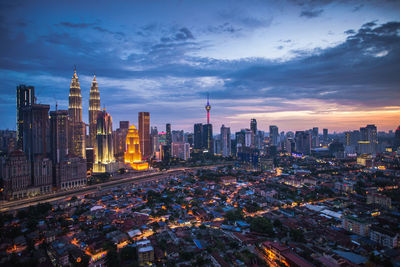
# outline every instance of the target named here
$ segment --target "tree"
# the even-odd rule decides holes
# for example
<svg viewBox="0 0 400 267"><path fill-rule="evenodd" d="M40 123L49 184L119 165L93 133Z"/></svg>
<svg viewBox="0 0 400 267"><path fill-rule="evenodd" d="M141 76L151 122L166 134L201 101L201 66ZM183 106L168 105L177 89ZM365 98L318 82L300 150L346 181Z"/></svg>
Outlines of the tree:
<svg viewBox="0 0 400 267"><path fill-rule="evenodd" d="M112 249L107 251L107 254L105 258L105 262L108 267L116 267L120 266L120 261L119 256L116 250Z"/></svg>
<svg viewBox="0 0 400 267"><path fill-rule="evenodd" d="M274 235L273 226L269 219L262 217L255 217L250 220L250 229L251 231L265 234L269 235L271 237L275 236Z"/></svg>
<svg viewBox="0 0 400 267"><path fill-rule="evenodd" d="M292 239L296 242L304 242L305 240L304 235L302 231L298 229L294 229L290 230L290 235Z"/></svg>
<svg viewBox="0 0 400 267"><path fill-rule="evenodd" d="M279 228L281 228L282 227L282 223L279 219L275 219L273 223L274 227Z"/></svg>
<svg viewBox="0 0 400 267"><path fill-rule="evenodd" d="M137 260L137 256L136 247L126 246L121 250L120 255L122 260Z"/></svg>
<svg viewBox="0 0 400 267"><path fill-rule="evenodd" d="M228 221L235 222L233 221L243 220L244 218L243 211L239 208L235 208L237 209L229 210L225 215L225 219Z"/></svg>

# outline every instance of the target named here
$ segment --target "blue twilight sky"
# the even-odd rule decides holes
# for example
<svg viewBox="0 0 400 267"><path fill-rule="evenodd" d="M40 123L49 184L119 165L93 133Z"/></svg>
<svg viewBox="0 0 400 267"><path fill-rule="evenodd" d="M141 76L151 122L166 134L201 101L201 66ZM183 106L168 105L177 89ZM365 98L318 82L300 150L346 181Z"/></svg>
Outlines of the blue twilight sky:
<svg viewBox="0 0 400 267"><path fill-rule="evenodd" d="M74 67L76 63L83 96L84 120L88 119L88 102L90 85L94 72L99 85L101 101L113 118L115 129L120 120L127 120L137 125L137 111L151 111L151 124L164 131L166 122L172 123L172 128L192 131L194 123L206 121L205 105L207 92L210 92L211 118L216 133L223 123L234 131L247 127L251 118L256 118L260 129L267 130L269 125L274 124L281 130L302 130L317 126L339 131L358 128L368 123L378 124L378 130L395 129L400 122L400 1L301 0L191 1L38 1L0 0L0 100L1 128L15 129L15 104L16 86L21 83L35 86L38 102L50 104L53 110L57 101L60 109L67 109L69 87Z"/></svg>

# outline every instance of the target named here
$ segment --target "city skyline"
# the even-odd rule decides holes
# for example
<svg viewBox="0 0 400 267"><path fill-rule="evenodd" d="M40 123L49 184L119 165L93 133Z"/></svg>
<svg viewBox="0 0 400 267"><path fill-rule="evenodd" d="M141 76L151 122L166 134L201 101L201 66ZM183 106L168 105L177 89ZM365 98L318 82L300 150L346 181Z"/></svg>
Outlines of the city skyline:
<svg viewBox="0 0 400 267"><path fill-rule="evenodd" d="M116 122L127 120L137 125L136 112L146 111L151 113L151 125L163 130L166 123L171 123L172 128L193 132L193 123L206 123L205 102L209 92L211 106L210 121L217 130L223 124L233 132L249 127L250 118L257 119L259 129L267 131L269 125L277 125L280 131L311 129L315 126L339 132L357 129L368 124L376 124L379 131L395 130L399 124L400 108L396 102L400 95L398 88L400 29L399 3L390 1L348 2L320 1L288 1L280 3L254 1L247 6L235 1L230 4L206 2L202 4L169 1L168 4L125 3L113 8L119 16L108 14L104 3L96 3L96 16L85 16L94 3L80 3L79 8L66 2L56 6L49 2L39 6L28 3L3 4L1 11L3 35L0 55L2 59L0 93L3 128L16 129L15 89L19 84L34 85L38 103L51 104L51 110L67 108L70 79L76 63L82 94L83 122L88 123L89 90L95 72L103 104ZM201 11L192 16L186 15L197 8ZM43 9L48 10L38 18Z"/></svg>

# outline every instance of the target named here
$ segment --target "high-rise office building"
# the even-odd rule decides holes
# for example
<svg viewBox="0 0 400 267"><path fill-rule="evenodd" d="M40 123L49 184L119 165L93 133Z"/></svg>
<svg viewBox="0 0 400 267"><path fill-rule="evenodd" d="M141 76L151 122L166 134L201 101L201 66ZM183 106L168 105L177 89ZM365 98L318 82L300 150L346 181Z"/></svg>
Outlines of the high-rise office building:
<svg viewBox="0 0 400 267"><path fill-rule="evenodd" d="M50 137L51 153L51 157L53 164L59 163L65 160L68 154L68 131L69 125L68 112L69 111L65 110L50 111Z"/></svg>
<svg viewBox="0 0 400 267"><path fill-rule="evenodd" d="M87 182L86 173L87 168L86 164L86 160L79 157L68 157L68 141L69 119L68 110L57 110L50 112L50 133L51 155L53 173L52 184L59 190L66 190L75 188L85 186ZM91 164L90 168L92 168Z"/></svg>
<svg viewBox="0 0 400 267"><path fill-rule="evenodd" d="M198 124L194 124L194 149L202 149L203 147L203 139L202 134L203 136L203 125L200 123L196 123Z"/></svg>
<svg viewBox="0 0 400 267"><path fill-rule="evenodd" d="M107 113L105 109L103 111L99 112L96 120L97 124L97 132L95 146L94 164L93 171L96 173L113 172L115 167L115 161L113 149L112 130L112 117Z"/></svg>
<svg viewBox="0 0 400 267"><path fill-rule="evenodd" d="M31 165L31 182L32 190L30 191L30 195L36 195L50 192L52 188L53 177L52 172L52 161L48 158L50 153L50 132L49 113L50 105L33 104L24 108L23 109L23 149L29 160Z"/></svg>
<svg viewBox="0 0 400 267"><path fill-rule="evenodd" d="M169 151L169 155L171 155L171 150L172 138L171 125L172 124L168 123L166 125L166 144L167 148Z"/></svg>
<svg viewBox="0 0 400 267"><path fill-rule="evenodd" d="M35 90L33 86L32 86L21 85L17 86L17 148L22 150L23 146L23 122L24 124L23 117L23 108L30 106L35 103Z"/></svg>
<svg viewBox="0 0 400 267"><path fill-rule="evenodd" d="M345 146L350 146L351 144L351 132L345 132Z"/></svg>
<svg viewBox="0 0 400 267"><path fill-rule="evenodd" d="M394 149L397 150L400 146L400 126L396 129L395 134L394 145Z"/></svg>
<svg viewBox="0 0 400 267"><path fill-rule="evenodd" d="M377 127L374 125L368 125L365 127L361 127L360 130L360 141L357 143L359 144L358 149L359 154L376 154L377 146Z"/></svg>
<svg viewBox="0 0 400 267"><path fill-rule="evenodd" d="M203 143L203 148L208 151L208 153L214 154L213 153L213 146L214 148L213 141L213 135L212 124L204 124L203 127L202 131Z"/></svg>
<svg viewBox="0 0 400 267"><path fill-rule="evenodd" d="M257 146L256 142L257 143L256 139L257 133L257 123L256 119L252 118L254 119L251 119L250 124L250 129L252 133L251 140L251 145L252 147L256 147Z"/></svg>
<svg viewBox="0 0 400 267"><path fill-rule="evenodd" d="M221 140L221 153L223 157L227 157L231 156L231 137L230 128L223 125L221 127L221 134L220 132Z"/></svg>
<svg viewBox="0 0 400 267"><path fill-rule="evenodd" d="M129 129L130 126L129 121L120 121L119 126L120 129Z"/></svg>
<svg viewBox="0 0 400 267"><path fill-rule="evenodd" d="M235 133L235 137L237 152L241 152L240 151L244 146L245 148L245 133L243 129L239 132L237 132Z"/></svg>
<svg viewBox="0 0 400 267"><path fill-rule="evenodd" d="M16 131L5 129L7 130L0 130L0 151L7 153L11 152L17 149L16 144Z"/></svg>
<svg viewBox="0 0 400 267"><path fill-rule="evenodd" d="M129 121L120 121L120 123L119 127L114 133L114 139L113 137L114 143L114 153L116 158L121 160L122 159L123 159L126 148L126 138L129 128Z"/></svg>
<svg viewBox="0 0 400 267"><path fill-rule="evenodd" d="M25 107L22 112L23 124L23 150L27 156L30 161L34 160L35 156L48 157L50 150L50 134L49 113L50 105L35 104Z"/></svg>
<svg viewBox="0 0 400 267"><path fill-rule="evenodd" d="M190 158L190 147L189 143L179 142L173 142L172 145L172 157L177 158L179 158L183 160L186 160Z"/></svg>
<svg viewBox="0 0 400 267"><path fill-rule="evenodd" d="M31 184L31 162L27 158L24 153L20 150L15 150L6 157L0 158L0 175L2 179L4 191L4 195L7 200L13 200L28 197L29 195L29 187Z"/></svg>
<svg viewBox="0 0 400 267"><path fill-rule="evenodd" d="M150 116L149 112L140 112L138 113L139 131L140 149L144 160L150 158L151 151L150 142Z"/></svg>
<svg viewBox="0 0 400 267"><path fill-rule="evenodd" d="M314 127L312 130L312 148L320 147L319 146L319 129L318 127Z"/></svg>
<svg viewBox="0 0 400 267"><path fill-rule="evenodd" d="M151 155L154 156L158 151L159 153L159 137L157 127L151 127L150 134Z"/></svg>
<svg viewBox="0 0 400 267"><path fill-rule="evenodd" d="M323 131L323 141L326 142L328 141L328 129L324 128Z"/></svg>
<svg viewBox="0 0 400 267"><path fill-rule="evenodd" d="M278 127L274 125L270 125L269 128L270 140L270 144L273 146L277 146L278 144L279 132Z"/></svg>
<svg viewBox="0 0 400 267"><path fill-rule="evenodd" d="M179 143L184 142L184 131L182 130L175 130L173 131L172 132L172 142L178 143L179 141Z"/></svg>
<svg viewBox="0 0 400 267"><path fill-rule="evenodd" d="M258 134L257 133L257 123L256 119L252 118L254 119L251 119L250 126L250 128L254 135Z"/></svg>
<svg viewBox="0 0 400 267"><path fill-rule="evenodd" d="M185 142L189 143L190 147L193 147L194 141L194 137L193 133L185 133Z"/></svg>
<svg viewBox="0 0 400 267"><path fill-rule="evenodd" d="M96 140L97 122L96 123L98 113L101 111L100 96L98 85L95 75L94 74L93 80L91 84L89 100L89 142L88 147L94 147L95 141Z"/></svg>
<svg viewBox="0 0 400 267"><path fill-rule="evenodd" d="M312 139L311 134L307 131L296 131L295 137L296 147L296 152L301 153L304 155L309 155L311 152L311 145Z"/></svg>
<svg viewBox="0 0 400 267"><path fill-rule="evenodd" d="M68 109L70 121L69 142L69 153L75 156L85 158L85 136L86 128L85 124L82 120L82 103L81 90L78 77L75 69L71 82L69 96L69 109Z"/></svg>

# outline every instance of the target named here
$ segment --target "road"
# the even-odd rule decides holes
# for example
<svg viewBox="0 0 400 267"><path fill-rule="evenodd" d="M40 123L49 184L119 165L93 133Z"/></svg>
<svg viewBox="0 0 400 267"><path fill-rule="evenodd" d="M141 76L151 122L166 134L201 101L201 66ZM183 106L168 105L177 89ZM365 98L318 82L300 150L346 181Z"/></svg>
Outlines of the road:
<svg viewBox="0 0 400 267"><path fill-rule="evenodd" d="M212 168L224 165L226 164L215 165L198 167L193 167L170 169L170 170L148 173L141 175L130 176L118 179L113 180L103 183L79 188L72 190L52 193L52 194L43 195L32 198L23 199L19 200L2 202L0 205L0 212L12 211L24 208L41 203L53 202L65 199L74 196L83 195L98 192L100 187L102 190L118 186L123 184L127 184L132 183L132 184L164 179L167 176L173 175L187 170L193 170L201 168Z"/></svg>

